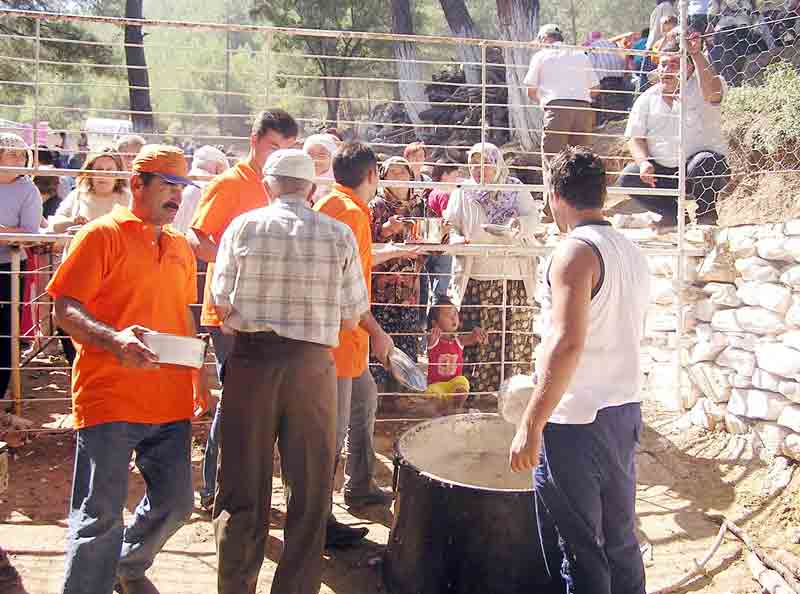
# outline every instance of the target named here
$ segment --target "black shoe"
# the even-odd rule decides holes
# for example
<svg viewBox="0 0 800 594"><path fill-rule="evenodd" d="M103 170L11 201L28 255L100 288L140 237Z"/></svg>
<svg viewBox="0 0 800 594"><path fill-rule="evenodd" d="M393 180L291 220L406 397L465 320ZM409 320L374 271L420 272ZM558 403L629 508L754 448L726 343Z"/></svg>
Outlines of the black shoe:
<svg viewBox="0 0 800 594"><path fill-rule="evenodd" d="M366 527L351 527L338 522L328 522L326 529L326 540L325 544L326 548L337 548L353 546L357 544L365 538L369 531Z"/></svg>
<svg viewBox="0 0 800 594"><path fill-rule="evenodd" d="M354 507L374 505L390 505L394 498L394 494L390 491L382 489L372 482L367 491L353 491L345 489L344 496L345 503L349 506Z"/></svg>
<svg viewBox="0 0 800 594"><path fill-rule="evenodd" d="M133 579L124 578L120 577L115 587L115 591L121 594L159 594L158 590L152 582L147 577L143 576L142 577Z"/></svg>

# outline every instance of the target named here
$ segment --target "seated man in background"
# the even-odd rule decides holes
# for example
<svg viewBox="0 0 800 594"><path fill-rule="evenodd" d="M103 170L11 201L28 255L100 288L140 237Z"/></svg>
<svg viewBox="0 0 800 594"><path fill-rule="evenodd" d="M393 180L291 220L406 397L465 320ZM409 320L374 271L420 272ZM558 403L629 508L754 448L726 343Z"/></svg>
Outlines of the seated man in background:
<svg viewBox="0 0 800 594"><path fill-rule="evenodd" d="M728 89L724 80L715 74L701 50L701 40L698 34L692 33L687 37L689 60L687 74L688 80L682 83L679 79L680 59L677 42L665 43L658 68L659 83L638 98L633 107L626 132L630 149L634 162L626 166L618 182L618 186L632 189L631 195L641 206L662 216L659 227L664 229L677 224L677 200L672 197L637 195L634 189L647 187L669 189L678 189L681 100L686 110L686 121L684 142L686 161L686 197L696 200L698 221L703 224L715 224L717 219L716 200L729 181L730 173L726 158L728 147L721 130L721 103Z"/></svg>

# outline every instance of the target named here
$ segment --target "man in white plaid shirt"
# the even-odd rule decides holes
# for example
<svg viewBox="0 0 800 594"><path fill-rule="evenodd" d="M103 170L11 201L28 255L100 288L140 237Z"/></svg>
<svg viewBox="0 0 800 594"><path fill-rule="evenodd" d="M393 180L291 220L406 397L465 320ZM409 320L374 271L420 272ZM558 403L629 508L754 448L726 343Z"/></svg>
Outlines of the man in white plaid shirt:
<svg viewBox="0 0 800 594"><path fill-rule="evenodd" d="M314 161L300 150L288 149L274 152L263 169L273 200L267 207L247 212L233 221L222 237L215 268L211 294L224 329L235 333L234 349L228 360L222 402L222 433L216 497L213 513L218 555L218 590L220 594L253 593L265 552L271 492L273 449L277 439L284 473L289 489L284 547L272 585L272 594L319 591L321 579L327 515L332 488L336 424L336 369L329 349L337 346L340 329L354 329L369 308L369 298L354 235L347 225L311 209L308 199L313 191Z"/></svg>

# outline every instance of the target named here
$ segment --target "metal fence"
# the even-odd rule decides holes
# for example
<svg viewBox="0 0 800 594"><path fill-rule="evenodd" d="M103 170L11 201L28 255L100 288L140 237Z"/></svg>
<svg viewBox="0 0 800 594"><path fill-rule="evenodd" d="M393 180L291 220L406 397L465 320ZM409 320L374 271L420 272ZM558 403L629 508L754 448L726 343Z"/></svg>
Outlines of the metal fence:
<svg viewBox="0 0 800 594"><path fill-rule="evenodd" d="M76 176L82 169L47 168L40 166L41 122L48 122L51 134L89 132L84 117L153 118L153 130L138 132L149 141L182 138L184 144L224 144L231 156L242 155L250 138L247 130L254 113L271 104L291 109L306 135L324 127L333 113L337 128L343 137L367 139L383 158L399 153L411 141L425 141L427 167L448 156L468 171L467 150L474 143L492 141L501 145L519 182L489 183L481 166L475 179L453 182L417 181L381 181L381 187L452 190L470 184L479 189L530 191L538 200L544 196L543 165L551 155L543 154L541 142L542 109L527 100L523 79L531 56L544 46L532 41L485 40L170 21L156 21L1 10L0 21L7 25L0 33L0 56L11 68L0 83L0 107L12 120L29 122L35 159L27 168L1 170L37 176ZM609 122L581 135L605 160L610 178L617 179L627 158L623 150L624 132L614 121L627 116L638 89L628 85L618 88L602 88L600 98L590 107L572 108L597 114ZM702 255L702 250L686 247L686 155L684 142L679 141L677 188L640 188L636 194L676 200L679 214L675 236L642 246L648 254L675 257L675 286L685 286L686 255ZM553 240L540 246L448 245L430 249L442 254L542 258L552 251ZM124 63L125 48L145 48L151 72L168 59L175 80L153 77L150 84L131 87L120 75L133 68ZM24 274L46 276L51 270L21 271L20 248L36 244L64 245L69 239L63 236L0 236L0 243L14 246L11 276L16 288ZM21 381L19 305L18 291L12 290L12 388L18 411L25 395ZM55 47L105 47L110 57L105 61L54 59ZM624 61L623 78L642 73L632 65L632 58L650 56L648 52L619 48L579 48L593 55L619 55ZM52 35L52 24L68 22L90 28L98 36L91 42ZM180 35L187 33L229 40L211 57ZM154 107L147 114L129 109L128 92L148 90ZM141 26L150 34L143 44L124 43L118 34L126 26ZM364 48L359 55L331 55L330 45L349 42ZM678 346L683 333L683 292L678 289L676 307ZM630 190L613 186L608 189L612 202L621 200ZM686 110L678 109L680 140L686 136ZM689 69L685 42L680 53L681 73ZM245 36L247 42L231 48L230 34ZM501 380L506 376L505 343L499 364ZM676 357L676 391L681 391L680 357ZM508 307L507 279L497 278L504 283L501 307ZM127 177L126 172L95 172L93 176ZM505 338L509 330L503 325L488 330ZM465 47L479 60L459 60ZM168 35L180 37L180 42L159 41ZM39 294L34 301L45 306L48 299ZM48 341L56 335L42 331L41 338ZM681 3L681 20L686 22L685 3ZM570 131L551 129L549 133L565 135ZM427 308L429 304L419 303L410 307ZM188 76L194 84L182 84Z"/></svg>

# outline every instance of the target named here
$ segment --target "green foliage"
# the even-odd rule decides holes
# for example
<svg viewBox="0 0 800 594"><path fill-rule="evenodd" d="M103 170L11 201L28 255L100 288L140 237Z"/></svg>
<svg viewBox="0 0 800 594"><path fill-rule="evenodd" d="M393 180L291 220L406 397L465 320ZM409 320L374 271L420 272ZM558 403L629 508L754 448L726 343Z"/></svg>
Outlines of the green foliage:
<svg viewBox="0 0 800 594"><path fill-rule="evenodd" d="M393 43L384 41L350 41L275 34L271 48L266 47L267 36L261 34L144 26L153 110L157 111L156 129L173 135L222 136L207 142L230 144L229 138L247 136L251 115L269 104L282 106L308 122L322 122L329 116L327 95L342 97L338 110L341 120L364 121L379 104L397 98L395 65L386 58L393 58ZM56 62L114 64L114 68L57 65L43 66L40 74L39 119L50 121L51 126L78 129L88 117L125 118L112 110L128 110L128 95L122 28L106 24L77 25L68 23L42 22L42 37L106 42L112 45L88 45L42 42L42 59ZM217 0L211 3L194 0L144 0L144 14L147 19L244 24L257 24L331 30L390 31L391 23L389 0ZM541 22L556 21L569 33L573 14L580 39L587 30L600 29L610 34L645 26L654 0L542 0ZM125 0L13 0L0 3L3 7L123 16ZM33 24L29 19L0 19L0 33L21 34L30 39L0 39L4 57L34 58ZM3 118L33 120L33 86L1 84L0 103L4 105ZM415 31L422 35L451 35L438 0L416 0L413 5ZM498 38L496 1L492 0L467 0L468 9L483 37ZM443 62L424 66L423 78L429 79L457 57L456 45L419 45L419 59ZM34 70L30 63L5 59L0 62L0 79L6 81L33 82ZM339 89L324 85L320 76L365 78L344 82ZM360 59L351 61L323 57L348 56ZM267 88L267 71L273 83Z"/></svg>
<svg viewBox="0 0 800 594"><path fill-rule="evenodd" d="M71 43L75 41L96 42L98 38L85 28L69 22L41 21L40 32L41 41L39 58L42 63L39 72L39 80L44 81L53 76L56 82L69 78L79 77L85 68L74 65L54 65L47 62L58 62L70 64L87 63L108 64L112 58L112 50L106 46ZM3 58L0 62L0 80L22 83L32 83L36 78L35 58L36 54L36 20L24 18L5 18L0 20L0 54ZM9 0L0 3L0 7L19 10L56 12L64 10L66 3L55 0ZM0 104L21 105L35 93L32 85L3 83L0 87ZM10 117L31 117L23 108L9 112Z"/></svg>
<svg viewBox="0 0 800 594"><path fill-rule="evenodd" d="M649 16L655 5L655 0L566 0L552 1L543 0L541 4L540 23L555 22L562 28L566 42L580 44L588 32L599 31L609 37L630 31L639 31L649 25Z"/></svg>
<svg viewBox="0 0 800 594"><path fill-rule="evenodd" d="M742 147L747 152L754 151L767 155L779 155L785 151L793 151L800 138L800 75L792 64L785 62L779 62L769 66L764 72L762 80L757 84L751 84L730 90L723 106L723 125L726 136Z"/></svg>

